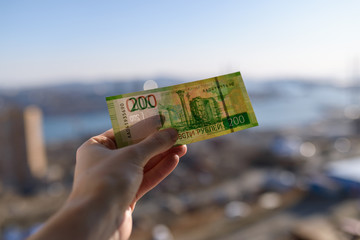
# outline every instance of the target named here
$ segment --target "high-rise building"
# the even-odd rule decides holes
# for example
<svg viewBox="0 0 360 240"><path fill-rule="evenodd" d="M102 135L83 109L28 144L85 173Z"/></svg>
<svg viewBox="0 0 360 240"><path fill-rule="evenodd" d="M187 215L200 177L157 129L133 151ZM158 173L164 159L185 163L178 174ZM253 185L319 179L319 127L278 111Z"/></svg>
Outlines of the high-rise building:
<svg viewBox="0 0 360 240"><path fill-rule="evenodd" d="M24 193L32 191L34 184L34 180L32 176L28 165L27 158L25 134L24 117L23 112L20 108L12 106L1 108L0 117L0 177L3 184L4 188L12 188Z"/></svg>
<svg viewBox="0 0 360 240"><path fill-rule="evenodd" d="M30 106L25 109L24 113L25 133L26 144L27 154L27 158L31 173L35 177L41 179L45 177L47 170L47 161L43 135L42 113L41 109L35 106Z"/></svg>
<svg viewBox="0 0 360 240"><path fill-rule="evenodd" d="M36 107L30 107L24 110L15 106L7 106L0 109L0 179L4 188L12 188L24 193L28 193L35 189L35 178L40 178L44 177L47 169L47 163L42 132L42 117L41 110Z"/></svg>

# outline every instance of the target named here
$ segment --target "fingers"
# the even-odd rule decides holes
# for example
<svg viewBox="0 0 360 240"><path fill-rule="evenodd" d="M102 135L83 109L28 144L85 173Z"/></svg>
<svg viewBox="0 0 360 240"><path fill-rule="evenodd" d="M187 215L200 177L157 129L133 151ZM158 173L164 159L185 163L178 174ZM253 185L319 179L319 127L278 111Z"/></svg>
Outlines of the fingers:
<svg viewBox="0 0 360 240"><path fill-rule="evenodd" d="M114 133L113 129L111 129L113 128L109 129L103 133L99 135L101 135L104 136L113 140L115 140Z"/></svg>
<svg viewBox="0 0 360 240"><path fill-rule="evenodd" d="M164 153L158 155L153 158L148 162L144 168L144 176L143 181L140 187L138 192L136 201L162 181L166 177L175 169L178 163L180 158L186 154L187 150L187 145L180 145L182 146L177 146L170 149Z"/></svg>
<svg viewBox="0 0 360 240"><path fill-rule="evenodd" d="M145 194L156 186L174 170L179 162L179 156L176 154L168 154L168 155L164 157L160 162L151 169L144 174L143 180L140 186L136 196L136 201L142 197Z"/></svg>
<svg viewBox="0 0 360 240"><path fill-rule="evenodd" d="M172 148L163 153L160 154L150 159L147 163L144 168L144 174L155 166L166 156L170 154L175 154L181 157L185 155L187 151L187 146L185 145L181 145Z"/></svg>
<svg viewBox="0 0 360 240"><path fill-rule="evenodd" d="M109 149L116 149L116 145L115 140L113 129L110 129L105 132L99 135L95 136L89 140L93 143L97 143L101 145L98 146L103 146Z"/></svg>
<svg viewBox="0 0 360 240"><path fill-rule="evenodd" d="M144 167L149 159L170 149L175 143L178 137L178 134L176 130L172 128L168 128L170 129L165 129L157 132L151 135L142 141L136 144L129 146L127 150L133 157L134 161L136 161L139 165Z"/></svg>
<svg viewBox="0 0 360 240"><path fill-rule="evenodd" d="M173 148L171 149L173 149L175 154L177 154L180 158L186 154L187 152L187 145L179 145L181 146L177 146Z"/></svg>

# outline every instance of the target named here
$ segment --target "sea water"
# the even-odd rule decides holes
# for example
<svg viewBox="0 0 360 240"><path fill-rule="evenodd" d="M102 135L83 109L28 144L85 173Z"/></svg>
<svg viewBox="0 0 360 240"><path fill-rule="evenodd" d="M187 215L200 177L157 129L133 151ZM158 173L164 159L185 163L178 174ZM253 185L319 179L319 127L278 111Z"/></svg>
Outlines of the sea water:
<svg viewBox="0 0 360 240"><path fill-rule="evenodd" d="M352 103L351 93L347 89L335 87L318 85L290 84L283 84L279 83L269 86L269 84L257 84L253 86L251 84L247 87L252 104L259 123L255 130L275 130L286 127L293 126L291 127L301 126L321 120L327 117L331 109L342 109ZM103 112L91 113L86 113L62 116L44 116L44 134L46 143L60 142L77 138L83 138L98 134L111 128L111 124L108 112L104 110ZM259 97L258 92L265 93L266 97ZM270 94L275 91L277 94Z"/></svg>

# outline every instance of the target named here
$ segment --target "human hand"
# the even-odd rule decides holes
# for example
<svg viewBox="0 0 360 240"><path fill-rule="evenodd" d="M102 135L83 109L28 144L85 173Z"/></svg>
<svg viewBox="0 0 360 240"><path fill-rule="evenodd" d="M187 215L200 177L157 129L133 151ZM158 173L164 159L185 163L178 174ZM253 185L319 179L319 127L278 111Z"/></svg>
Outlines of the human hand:
<svg viewBox="0 0 360 240"><path fill-rule="evenodd" d="M116 150L113 130L110 130L92 138L83 144L78 150L73 189L65 205L43 225L41 229L30 237L29 240L40 240L51 239L55 240L70 239L108 239L118 229L117 233L118 239L128 239L131 233L132 223L131 214L137 200L163 180L176 166L180 157L186 153L186 146L173 147L177 138L177 132L173 129L167 129L156 132L139 143Z"/></svg>
<svg viewBox="0 0 360 240"><path fill-rule="evenodd" d="M69 198L68 203L85 201L89 198L96 203L93 205L111 212L105 216L110 224L107 224L100 232L108 234L102 234L103 239L115 232L114 227L119 227L119 233L122 239L127 239L130 235L132 227L132 221L131 214L137 201L146 193L153 188L172 172L179 162L179 158L186 153L186 146L182 146L172 147L176 141L177 137L177 132L173 129L168 129L157 132L140 142L136 144L126 147L117 150L112 129L104 133L94 137L83 144L77 151L77 161L75 171L73 190Z"/></svg>

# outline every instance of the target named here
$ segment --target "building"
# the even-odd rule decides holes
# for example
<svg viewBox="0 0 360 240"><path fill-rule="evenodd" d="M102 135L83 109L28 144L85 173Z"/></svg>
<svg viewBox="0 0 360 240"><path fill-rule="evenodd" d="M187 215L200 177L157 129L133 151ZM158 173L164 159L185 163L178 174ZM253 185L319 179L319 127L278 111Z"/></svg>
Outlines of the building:
<svg viewBox="0 0 360 240"><path fill-rule="evenodd" d="M221 122L221 113L218 104L214 98L207 98L195 97L190 101L190 105L191 113L193 117L194 121L197 126L204 126L214 124L218 122Z"/></svg>
<svg viewBox="0 0 360 240"><path fill-rule="evenodd" d="M43 136L43 132L42 113L41 109L35 106L30 106L25 109L24 113L25 133L27 156L28 163L31 171L32 175L39 179L41 179L45 177L47 170L47 161L44 141Z"/></svg>
<svg viewBox="0 0 360 240"><path fill-rule="evenodd" d="M30 107L24 110L15 106L5 106L0 111L0 179L4 188L9 188L14 189L24 194L30 193L34 190L36 182L36 178L41 178L45 176L47 168L46 163L47 163L44 144L42 134L42 119L41 110L36 107Z"/></svg>

